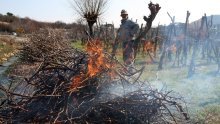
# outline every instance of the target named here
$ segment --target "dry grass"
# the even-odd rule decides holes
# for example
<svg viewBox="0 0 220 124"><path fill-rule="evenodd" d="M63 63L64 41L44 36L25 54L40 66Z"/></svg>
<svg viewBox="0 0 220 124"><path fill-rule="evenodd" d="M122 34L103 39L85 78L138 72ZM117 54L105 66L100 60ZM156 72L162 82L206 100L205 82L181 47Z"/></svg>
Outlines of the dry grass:
<svg viewBox="0 0 220 124"><path fill-rule="evenodd" d="M213 106L208 106L203 109L197 113L196 117L195 122L201 124L199 123L204 124L219 124L220 122L220 105L211 105Z"/></svg>
<svg viewBox="0 0 220 124"><path fill-rule="evenodd" d="M0 64L1 64L9 59L7 58L11 58L10 57L15 55L17 51L17 43L16 43L14 38L10 36L0 36Z"/></svg>

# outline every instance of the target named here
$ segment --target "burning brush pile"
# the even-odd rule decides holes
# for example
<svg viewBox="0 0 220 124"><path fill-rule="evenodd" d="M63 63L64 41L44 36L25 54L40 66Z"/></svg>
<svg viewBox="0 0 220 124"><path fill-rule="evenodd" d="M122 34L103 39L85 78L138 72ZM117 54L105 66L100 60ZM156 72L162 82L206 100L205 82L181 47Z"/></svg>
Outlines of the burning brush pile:
<svg viewBox="0 0 220 124"><path fill-rule="evenodd" d="M190 121L184 105L183 98L172 95L172 92L159 92L158 90L154 89L146 82L142 82L139 78L142 70L137 71L137 73L130 74L118 61L107 54L102 48L102 44L97 40L89 40L87 46L87 50L85 53L69 47L68 48L55 50L49 54L42 56L36 54L27 56L33 58L30 60L40 63L35 72L29 77L15 84L1 85L0 87L2 95L0 105L0 119L1 123L80 123L84 124L85 123L135 123L141 124L152 123L158 124L165 123L186 123ZM47 37L45 37L38 41L42 41L41 48L45 49ZM52 38L48 41L52 41L57 40ZM30 48L29 48L25 50L35 50ZM50 36L55 34L50 32ZM125 70L122 74L121 70ZM26 54L31 54L26 51Z"/></svg>

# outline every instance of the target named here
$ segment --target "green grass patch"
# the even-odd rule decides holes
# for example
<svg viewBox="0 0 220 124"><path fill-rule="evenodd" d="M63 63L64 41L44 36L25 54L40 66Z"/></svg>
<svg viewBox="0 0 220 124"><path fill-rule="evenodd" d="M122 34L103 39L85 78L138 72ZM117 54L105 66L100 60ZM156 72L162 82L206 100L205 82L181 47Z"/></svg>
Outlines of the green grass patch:
<svg viewBox="0 0 220 124"><path fill-rule="evenodd" d="M85 51L86 45L83 45L81 41L79 40L75 41L72 41L71 44L72 47L82 51Z"/></svg>

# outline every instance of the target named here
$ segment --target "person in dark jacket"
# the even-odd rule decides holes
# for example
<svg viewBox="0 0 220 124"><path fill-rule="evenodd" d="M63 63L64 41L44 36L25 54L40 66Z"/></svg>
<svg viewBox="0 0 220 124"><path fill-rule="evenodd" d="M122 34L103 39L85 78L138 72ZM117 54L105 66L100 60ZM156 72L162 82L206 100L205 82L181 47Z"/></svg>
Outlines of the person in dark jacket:
<svg viewBox="0 0 220 124"><path fill-rule="evenodd" d="M131 20L129 18L128 20L128 15L127 11L123 9L121 12L121 16L122 18L120 27L117 34L117 40L120 42L122 42L123 52L123 60L125 65L128 66L133 66L134 60L134 53L133 42L136 36L139 29L139 25Z"/></svg>

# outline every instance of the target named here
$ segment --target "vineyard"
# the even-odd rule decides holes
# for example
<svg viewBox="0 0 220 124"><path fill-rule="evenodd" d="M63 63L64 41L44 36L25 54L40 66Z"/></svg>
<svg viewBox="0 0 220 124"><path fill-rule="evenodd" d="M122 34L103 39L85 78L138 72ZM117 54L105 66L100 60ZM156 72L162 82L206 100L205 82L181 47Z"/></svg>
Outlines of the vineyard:
<svg viewBox="0 0 220 124"><path fill-rule="evenodd" d="M161 11L161 5L150 2L146 8L146 16L143 17L145 24L141 24L132 42L131 48L134 52L134 66L128 66L124 60L124 44L119 40L118 36L120 29L109 23L101 24L98 19L107 3L107 0L95 0L91 3L87 1L85 4L78 0L74 0L74 8L85 21L86 25L81 22L70 24L65 24L61 22L49 23L39 22L29 19L20 19L11 13L0 16L0 108L0 123L81 123L101 123L114 124L116 123L141 124L209 124L220 123L219 116L220 118L220 83L220 26L215 23L215 16L206 16L206 13L197 21L189 23L191 15L190 11L186 11L185 23L177 23L174 16L167 12L167 15L170 20L170 25L164 25L152 26L154 20Z"/></svg>

